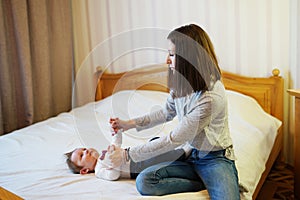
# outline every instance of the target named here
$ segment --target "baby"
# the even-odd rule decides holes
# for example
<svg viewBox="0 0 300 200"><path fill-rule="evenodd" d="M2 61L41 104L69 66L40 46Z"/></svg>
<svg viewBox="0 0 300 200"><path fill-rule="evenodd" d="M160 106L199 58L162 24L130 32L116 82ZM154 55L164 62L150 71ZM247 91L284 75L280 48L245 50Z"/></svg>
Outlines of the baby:
<svg viewBox="0 0 300 200"><path fill-rule="evenodd" d="M66 162L73 173L82 174L93 173L94 171L96 177L107 180L111 180L111 181L119 179L120 177L124 178L128 178L135 179L140 172L144 169L153 165L164 162L170 162L183 160L186 158L186 154L185 150L181 149L177 149L149 159L139 162L134 162L130 160L119 167L114 169L109 166L108 156L106 156L106 153L110 153L115 149L111 149L111 145L107 150L102 151L101 156L95 149L91 148L78 148L70 152L65 154L67 158ZM116 146L121 146L122 142L122 131L118 131L117 133L113 133L112 139L112 143ZM157 137L150 140L151 141L158 138Z"/></svg>
<svg viewBox="0 0 300 200"><path fill-rule="evenodd" d="M130 177L129 172L129 162L124 163L119 167L114 169L109 166L109 162L107 162L107 158L109 157L104 155L108 152L111 153L115 150L110 148L112 147L110 146L109 145L108 150L104 150L103 149L102 154L97 160L97 162L95 168L95 173L96 177L101 178L107 180L115 180L119 179L120 176L129 178ZM121 147L122 143L122 130L120 130L116 133L112 132L112 145L114 145L118 147Z"/></svg>
<svg viewBox="0 0 300 200"><path fill-rule="evenodd" d="M110 168L107 159L108 156L105 156L107 152L111 152L114 150L109 148L106 150L102 150L101 156L95 149L91 148L78 148L71 152L64 154L68 157L66 161L70 169L74 173L86 174L88 173L95 172L96 177L107 180L117 180L120 176L130 178L129 171L129 162L125 163L119 167L114 169ZM112 144L116 146L120 147L122 143L122 131L118 131L117 133L112 133Z"/></svg>

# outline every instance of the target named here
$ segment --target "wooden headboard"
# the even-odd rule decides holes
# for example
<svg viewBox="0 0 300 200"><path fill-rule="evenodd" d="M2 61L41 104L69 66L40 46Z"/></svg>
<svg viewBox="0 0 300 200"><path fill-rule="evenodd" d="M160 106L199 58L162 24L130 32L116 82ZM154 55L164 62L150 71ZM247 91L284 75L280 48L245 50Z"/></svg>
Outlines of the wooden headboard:
<svg viewBox="0 0 300 200"><path fill-rule="evenodd" d="M168 67L164 64L160 64L141 68L126 72L114 74L103 72L99 66L98 71L98 83L96 93L95 100L100 100L118 91L125 90L133 90L137 89L150 90L155 90L168 92L167 81L167 75ZM283 80L279 75L279 70L273 70L273 76L265 78L246 77L223 71L222 74L222 79L226 89L237 91L255 98L265 111L283 121Z"/></svg>

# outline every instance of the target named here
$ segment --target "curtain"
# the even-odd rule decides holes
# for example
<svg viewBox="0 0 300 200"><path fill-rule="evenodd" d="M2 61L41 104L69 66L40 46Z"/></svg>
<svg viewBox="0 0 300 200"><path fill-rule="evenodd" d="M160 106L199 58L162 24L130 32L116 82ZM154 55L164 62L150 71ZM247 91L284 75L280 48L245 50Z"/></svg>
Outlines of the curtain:
<svg viewBox="0 0 300 200"><path fill-rule="evenodd" d="M72 29L71 6L70 0L0 0L0 88L0 134L4 134L56 115L61 112L70 110L71 106L72 90L72 73L73 67L72 44Z"/></svg>

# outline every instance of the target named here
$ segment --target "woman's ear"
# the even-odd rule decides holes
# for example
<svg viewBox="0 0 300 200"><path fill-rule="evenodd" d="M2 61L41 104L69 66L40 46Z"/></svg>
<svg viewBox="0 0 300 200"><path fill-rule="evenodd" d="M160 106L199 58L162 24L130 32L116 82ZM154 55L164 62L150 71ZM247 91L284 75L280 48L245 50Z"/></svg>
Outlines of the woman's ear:
<svg viewBox="0 0 300 200"><path fill-rule="evenodd" d="M84 168L86 167L82 168L80 171L80 175L81 173L83 175L88 173L89 172L89 168Z"/></svg>

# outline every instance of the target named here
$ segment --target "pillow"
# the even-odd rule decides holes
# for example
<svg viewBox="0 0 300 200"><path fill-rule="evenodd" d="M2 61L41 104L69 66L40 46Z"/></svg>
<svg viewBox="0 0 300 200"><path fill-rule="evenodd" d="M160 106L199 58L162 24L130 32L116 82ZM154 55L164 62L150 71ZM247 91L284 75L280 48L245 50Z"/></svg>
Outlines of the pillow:
<svg viewBox="0 0 300 200"><path fill-rule="evenodd" d="M249 96L230 90L226 90L226 92L228 103L228 116L229 126L236 156L236 164L239 176L240 183L248 192L241 193L245 199L250 199L262 174L265 169L265 165L262 163L266 163L276 137L278 128L281 126L281 121L267 113L263 109L255 99Z"/></svg>
<svg viewBox="0 0 300 200"><path fill-rule="evenodd" d="M282 122L268 113L263 110L263 109L255 99L249 96L240 93L235 91L227 90L226 91L228 102L228 112L229 118L237 117L240 119L245 121L258 129L263 133L267 133L275 131L281 126Z"/></svg>

